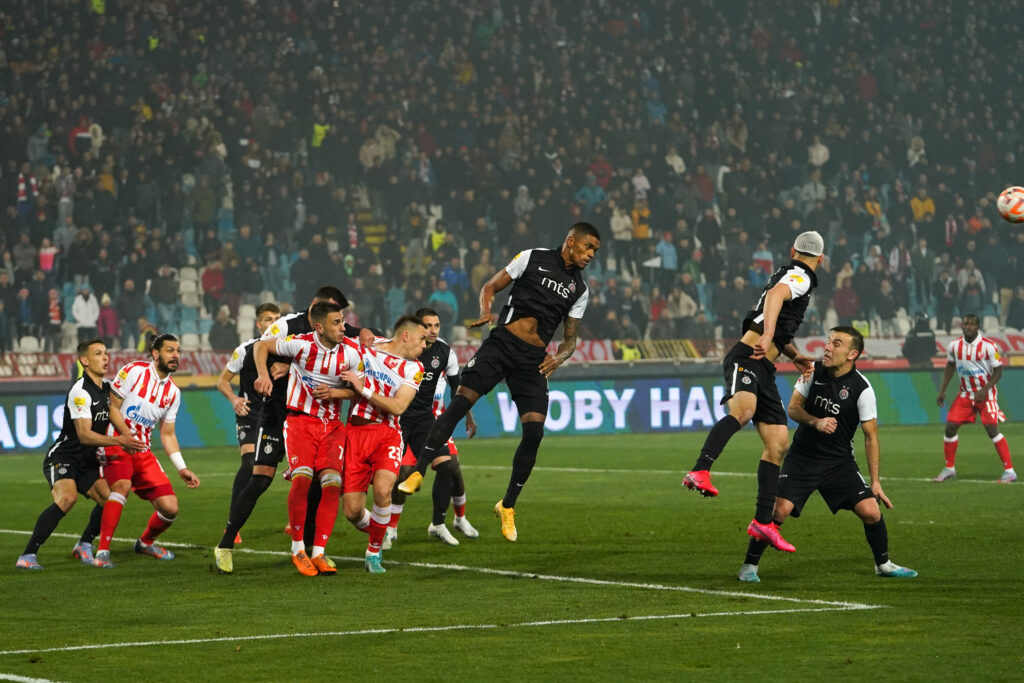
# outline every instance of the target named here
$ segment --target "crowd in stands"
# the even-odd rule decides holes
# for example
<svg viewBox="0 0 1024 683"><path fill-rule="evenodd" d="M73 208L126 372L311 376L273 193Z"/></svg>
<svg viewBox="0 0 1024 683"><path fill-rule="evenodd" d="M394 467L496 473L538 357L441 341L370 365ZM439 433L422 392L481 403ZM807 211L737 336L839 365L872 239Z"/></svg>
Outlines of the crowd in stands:
<svg viewBox="0 0 1024 683"><path fill-rule="evenodd" d="M1024 328L1024 231L998 219L993 198L1004 186L1023 183L1021 109L1015 100L1024 54L1007 25L1018 25L1024 2L867 0L614 3L595 0L336 2L325 0L230 0L204 4L165 0L8 0L0 11L0 351L26 338L47 351L99 333L114 347L132 347L157 330L191 335L192 346L229 349L252 332L251 307L268 298L303 306L319 284L336 283L350 299L349 322L386 329L400 314L429 302L449 324L476 318L478 287L522 248L557 246L573 221L589 220L603 232L602 251L587 271L591 294L582 336L614 339L731 337L771 271L787 261L792 238L807 228L823 232L827 255L804 333L815 334L830 324L860 321L875 335L901 335L916 312L927 311L942 332L966 311L1015 329Z"/></svg>

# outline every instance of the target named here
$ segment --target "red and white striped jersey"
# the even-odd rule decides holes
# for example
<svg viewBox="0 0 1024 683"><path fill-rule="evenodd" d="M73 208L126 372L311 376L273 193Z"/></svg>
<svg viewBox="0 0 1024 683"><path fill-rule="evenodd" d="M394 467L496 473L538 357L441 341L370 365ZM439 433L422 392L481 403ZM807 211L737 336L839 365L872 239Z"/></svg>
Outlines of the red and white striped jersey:
<svg viewBox="0 0 1024 683"><path fill-rule="evenodd" d="M330 350L322 344L316 332L276 339L275 353L291 359L286 405L288 409L325 419L341 419L341 400L332 399L321 401L313 397L312 391L319 383L336 389L342 385L341 374L344 370L357 369L360 363L359 345L351 339L345 338Z"/></svg>
<svg viewBox="0 0 1024 683"><path fill-rule="evenodd" d="M995 369L1002 365L998 349L992 341L978 335L973 342L968 342L963 337L954 340L950 343L947 354L947 362L955 363L960 380L960 391L958 395L973 399L974 393L988 382ZM996 386L989 391L988 400L996 400Z"/></svg>
<svg viewBox="0 0 1024 683"><path fill-rule="evenodd" d="M376 393L386 397L394 396L403 385L417 390L423 378L423 365L417 360L409 360L376 348L369 348L360 346L362 359L361 370L364 374L364 385ZM371 421L387 425L401 432L399 417L374 407L364 398L358 396L353 405L350 415L364 418Z"/></svg>
<svg viewBox="0 0 1024 683"><path fill-rule="evenodd" d="M123 399L120 411L133 436L144 442L151 447L151 433L159 422L174 423L181 403L181 393L169 374L163 379L159 378L155 362L137 361L125 365L117 374L111 386L113 392ZM115 436L119 434L112 423L108 429L108 435Z"/></svg>

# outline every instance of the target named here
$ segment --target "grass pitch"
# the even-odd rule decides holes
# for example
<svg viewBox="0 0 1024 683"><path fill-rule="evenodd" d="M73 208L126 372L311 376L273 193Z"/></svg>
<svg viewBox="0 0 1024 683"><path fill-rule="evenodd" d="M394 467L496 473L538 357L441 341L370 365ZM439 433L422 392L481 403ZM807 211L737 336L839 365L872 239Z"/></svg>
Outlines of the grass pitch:
<svg viewBox="0 0 1024 683"><path fill-rule="evenodd" d="M956 482L930 483L942 465L942 428L881 428L883 485L896 507L886 513L892 559L921 572L916 580L877 579L859 519L847 511L833 517L819 497L812 498L801 518L787 521L784 534L799 550L792 556L768 550L761 564L762 584L741 584L734 578L746 548L745 528L752 515L759 441L749 428L736 436L714 470L721 496L708 501L679 487L705 434L545 438L535 471L517 506L518 543L503 541L491 508L504 491L515 440L460 442L469 498L468 515L482 536L451 549L428 537L430 482L407 502L395 548L385 554L386 576L367 575L360 564L366 538L340 519L328 549L340 568L335 578L301 578L289 563L284 484L279 478L261 500L244 531L232 577L212 572L212 550L223 528L238 451L228 447L191 452L187 460L204 482L192 492L179 485L180 519L161 539L179 555L170 563L134 554L131 547L153 508L132 497L111 550L117 569L105 571L83 566L69 556L92 503L81 499L40 552L42 573L13 568L39 512L51 501L40 470L42 454L4 457L0 493L4 511L0 544L0 679L9 676L54 680L309 680L323 676L399 680L678 680L698 675L726 681L754 676L791 679L1020 680L1021 515L1024 485L995 485L1002 468L981 427L966 425L961 432ZM1024 425L1003 425L1012 450L1024 454Z"/></svg>

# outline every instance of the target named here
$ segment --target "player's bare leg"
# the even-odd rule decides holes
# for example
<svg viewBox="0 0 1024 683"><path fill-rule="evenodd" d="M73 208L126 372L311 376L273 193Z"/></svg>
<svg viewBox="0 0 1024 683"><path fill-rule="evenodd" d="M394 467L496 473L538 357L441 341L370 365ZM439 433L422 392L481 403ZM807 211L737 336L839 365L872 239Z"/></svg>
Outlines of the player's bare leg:
<svg viewBox="0 0 1024 683"><path fill-rule="evenodd" d="M155 543L155 539L173 523L178 513L178 501L175 495L171 494L158 497L152 501L154 510L143 533L135 543L135 553L148 555L160 560L173 560L175 556L173 552Z"/></svg>
<svg viewBox="0 0 1024 683"><path fill-rule="evenodd" d="M747 391L739 391L727 400L728 414L716 423L708 434L699 456L692 470L685 475L682 485L688 489L696 491L706 497L718 496L718 490L712 485L710 470L732 436L753 418L757 404L757 395Z"/></svg>

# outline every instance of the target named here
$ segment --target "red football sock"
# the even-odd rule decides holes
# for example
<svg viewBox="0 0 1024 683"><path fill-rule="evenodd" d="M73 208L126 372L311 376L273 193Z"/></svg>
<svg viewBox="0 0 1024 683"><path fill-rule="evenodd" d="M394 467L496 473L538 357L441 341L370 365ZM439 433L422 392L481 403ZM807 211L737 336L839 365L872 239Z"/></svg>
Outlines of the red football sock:
<svg viewBox="0 0 1024 683"><path fill-rule="evenodd" d="M317 510L316 521L316 545L325 547L330 537L336 521L340 502L340 486L336 485L323 486L321 499Z"/></svg>
<svg viewBox="0 0 1024 683"><path fill-rule="evenodd" d="M148 545L152 544L157 536L170 527L174 520L174 518L169 519L160 514L159 511L154 511L150 518L147 526L140 538L142 543Z"/></svg>
<svg viewBox="0 0 1024 683"><path fill-rule="evenodd" d="M380 553L381 547L390 518L390 507L382 508L374 505L371 514L371 519L369 527L369 540L367 548L367 552L372 553Z"/></svg>
<svg viewBox="0 0 1024 683"><path fill-rule="evenodd" d="M953 469L955 461L956 453L958 445L958 436L948 437L944 437L944 446L945 466Z"/></svg>
<svg viewBox="0 0 1024 683"><path fill-rule="evenodd" d="M398 524L405 505L397 505L392 503L390 510L390 519L388 525L388 527L397 529Z"/></svg>
<svg viewBox="0 0 1024 683"><path fill-rule="evenodd" d="M111 541L121 516L126 500L122 494L115 492L111 492L107 501L104 505L101 521L100 541L97 549L100 551L109 549Z"/></svg>
<svg viewBox="0 0 1024 683"><path fill-rule="evenodd" d="M1001 433L991 440L993 440L997 453L1004 466L1004 469L1012 469L1012 464L1010 452L1007 441Z"/></svg>
<svg viewBox="0 0 1024 683"><path fill-rule="evenodd" d="M456 517L465 517L466 499L466 495L460 496L452 496L452 506Z"/></svg>
<svg viewBox="0 0 1024 683"><path fill-rule="evenodd" d="M303 529L306 517L308 502L308 493L311 486L311 478L307 476L293 476L287 500L288 514L292 537L293 541L299 542L303 541Z"/></svg>

